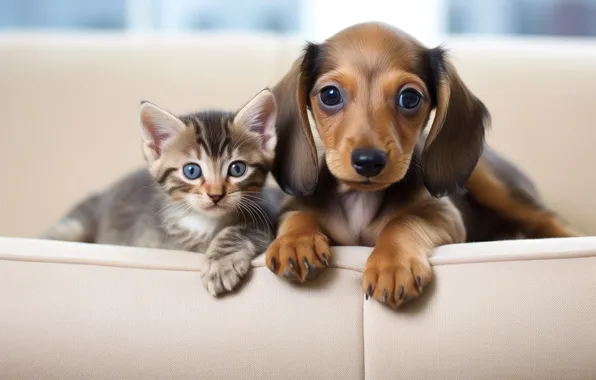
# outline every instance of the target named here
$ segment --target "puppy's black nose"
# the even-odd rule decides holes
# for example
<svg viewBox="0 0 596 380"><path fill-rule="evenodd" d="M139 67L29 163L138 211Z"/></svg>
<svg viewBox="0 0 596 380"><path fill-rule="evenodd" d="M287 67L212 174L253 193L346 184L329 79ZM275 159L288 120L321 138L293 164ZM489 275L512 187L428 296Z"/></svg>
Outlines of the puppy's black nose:
<svg viewBox="0 0 596 380"><path fill-rule="evenodd" d="M368 178L376 176L384 169L387 163L387 156L384 151L376 149L357 149L353 151L351 156L352 164L358 174Z"/></svg>

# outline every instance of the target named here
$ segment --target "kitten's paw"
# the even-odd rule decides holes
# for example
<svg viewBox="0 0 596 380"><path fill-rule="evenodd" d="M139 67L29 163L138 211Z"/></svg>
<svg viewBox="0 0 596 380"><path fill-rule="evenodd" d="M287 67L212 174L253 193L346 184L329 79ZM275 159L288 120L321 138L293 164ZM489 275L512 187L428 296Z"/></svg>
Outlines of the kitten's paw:
<svg viewBox="0 0 596 380"><path fill-rule="evenodd" d="M234 290L250 269L252 256L247 251L239 251L234 253L223 256L217 259L208 259L201 271L201 275L203 283L207 291L213 296L217 296Z"/></svg>
<svg viewBox="0 0 596 380"><path fill-rule="evenodd" d="M331 257L327 236L319 232L303 232L299 233L287 234L278 237L269 247L266 253L266 262L267 266L270 270L278 275L292 281L303 283L329 265L329 261Z"/></svg>

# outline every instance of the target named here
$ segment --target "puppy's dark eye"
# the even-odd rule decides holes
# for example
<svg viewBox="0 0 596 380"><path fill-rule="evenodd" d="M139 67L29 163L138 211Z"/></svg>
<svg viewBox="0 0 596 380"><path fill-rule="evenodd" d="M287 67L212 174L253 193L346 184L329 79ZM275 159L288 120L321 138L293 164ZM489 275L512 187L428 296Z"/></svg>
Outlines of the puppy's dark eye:
<svg viewBox="0 0 596 380"><path fill-rule="evenodd" d="M184 176L191 180L197 179L198 178L202 175L202 171L199 165L194 163L189 163L185 165L184 164L183 171Z"/></svg>
<svg viewBox="0 0 596 380"><path fill-rule="evenodd" d="M400 93L398 97L398 101L399 107L403 108L407 110L412 110L419 106L421 102L421 95L416 90L412 89L405 89Z"/></svg>
<svg viewBox="0 0 596 380"><path fill-rule="evenodd" d="M228 172L230 176L235 177L239 177L243 175L246 171L247 168L245 163L240 161L235 161L230 164Z"/></svg>
<svg viewBox="0 0 596 380"><path fill-rule="evenodd" d="M319 94L319 98L322 104L328 107L334 108L340 105L343 101L341 93L339 89L335 86L326 86L321 90Z"/></svg>

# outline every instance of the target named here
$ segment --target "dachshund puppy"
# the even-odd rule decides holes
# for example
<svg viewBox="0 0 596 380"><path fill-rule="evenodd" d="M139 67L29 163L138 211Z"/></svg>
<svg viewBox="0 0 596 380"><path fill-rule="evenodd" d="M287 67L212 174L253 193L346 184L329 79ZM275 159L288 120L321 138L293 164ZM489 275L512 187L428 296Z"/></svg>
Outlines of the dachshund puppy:
<svg viewBox="0 0 596 380"><path fill-rule="evenodd" d="M279 106L277 125L279 135L273 174L282 189L293 196L285 206L277 236L266 252L266 265L279 276L303 282L328 265L331 258L330 245L364 245L374 247L364 269L362 287L367 296L394 307L420 294L434 276L428 259L436 246L453 243L524 237L556 237L577 236L557 216L542 204L530 180L512 165L484 146L484 136L490 117L487 108L465 85L441 48L427 48L405 32L381 23L363 23L347 28L320 44L309 44L289 72L273 89ZM309 120L309 110L321 140L323 153L319 159ZM423 132L430 120L432 110L434 114L428 135Z"/></svg>

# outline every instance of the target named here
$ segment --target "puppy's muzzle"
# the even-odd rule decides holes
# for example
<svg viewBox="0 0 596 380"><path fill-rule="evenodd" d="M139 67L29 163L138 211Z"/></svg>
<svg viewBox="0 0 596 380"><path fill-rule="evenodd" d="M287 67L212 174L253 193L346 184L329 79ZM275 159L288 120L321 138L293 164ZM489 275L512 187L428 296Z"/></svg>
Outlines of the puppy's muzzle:
<svg viewBox="0 0 596 380"><path fill-rule="evenodd" d="M384 151L377 149L357 149L352 152L351 160L352 165L357 173L362 176L368 178L375 177L384 169L387 164L387 156Z"/></svg>

